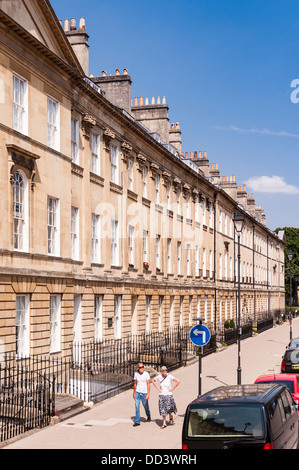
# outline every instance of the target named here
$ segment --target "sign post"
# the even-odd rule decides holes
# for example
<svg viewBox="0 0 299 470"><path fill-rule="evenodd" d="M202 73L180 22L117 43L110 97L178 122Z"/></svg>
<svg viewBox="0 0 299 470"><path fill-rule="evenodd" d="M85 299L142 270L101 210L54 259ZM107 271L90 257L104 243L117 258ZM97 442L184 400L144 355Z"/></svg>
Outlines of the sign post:
<svg viewBox="0 0 299 470"><path fill-rule="evenodd" d="M190 339L193 343L194 344L199 347L199 375L198 380L199 378L198 387L198 396L202 395L201 394L202 372L202 357L203 353L202 350L203 346L207 344L210 340L211 336L210 330L205 326L201 323L205 320L202 318L196 318L192 319L195 321L199 321L199 324L193 327L190 331Z"/></svg>

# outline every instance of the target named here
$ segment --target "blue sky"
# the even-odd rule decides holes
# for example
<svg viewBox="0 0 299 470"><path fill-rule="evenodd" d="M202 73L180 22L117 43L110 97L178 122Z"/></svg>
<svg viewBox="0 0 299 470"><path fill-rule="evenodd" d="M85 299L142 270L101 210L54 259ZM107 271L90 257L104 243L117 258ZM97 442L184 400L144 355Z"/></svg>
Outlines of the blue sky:
<svg viewBox="0 0 299 470"><path fill-rule="evenodd" d="M85 17L90 47L90 73L101 75L102 69L113 75L116 68L127 68L132 79L132 97L149 97L166 96L169 107L170 122L180 122L182 133L182 152L206 150L211 163L218 163L221 175L225 176L235 174L238 186L246 183L247 192L254 195L256 203L265 210L267 226L271 229L287 226L299 227L299 101L299 75L298 42L299 37L298 0L252 0L248 1L232 0L154 0L150 1L134 0L127 2L123 0L50 0L59 20Z"/></svg>

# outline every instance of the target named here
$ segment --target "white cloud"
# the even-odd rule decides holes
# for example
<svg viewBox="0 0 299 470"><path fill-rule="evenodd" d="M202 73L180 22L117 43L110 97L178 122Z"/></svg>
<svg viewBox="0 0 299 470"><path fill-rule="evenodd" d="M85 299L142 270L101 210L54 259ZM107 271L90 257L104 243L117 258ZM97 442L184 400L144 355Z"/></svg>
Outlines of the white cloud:
<svg viewBox="0 0 299 470"><path fill-rule="evenodd" d="M271 176L273 177L265 176L261 176L257 177L252 177L248 179L245 183L251 190L255 192L268 193L274 193L295 194L299 194L299 188L293 185L287 184L283 178L279 176Z"/></svg>
<svg viewBox="0 0 299 470"><path fill-rule="evenodd" d="M299 138L299 134L295 134L285 131L274 131L267 129L257 129L253 128L249 129L240 128L232 125L229 127L225 127L215 126L214 128L218 130L224 130L237 132L244 133L249 133L266 135L270 135L286 137L292 137Z"/></svg>

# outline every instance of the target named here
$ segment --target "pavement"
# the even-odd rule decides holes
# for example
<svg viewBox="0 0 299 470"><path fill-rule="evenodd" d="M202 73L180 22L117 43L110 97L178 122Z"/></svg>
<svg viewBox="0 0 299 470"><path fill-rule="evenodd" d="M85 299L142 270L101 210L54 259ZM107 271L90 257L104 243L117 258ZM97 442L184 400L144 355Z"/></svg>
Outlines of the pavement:
<svg viewBox="0 0 299 470"><path fill-rule="evenodd" d="M93 406L90 410L64 421L40 430L36 430L2 448L2 450L13 449L124 449L181 449L181 431L186 407L198 394L198 360L194 364L171 371L173 375L181 380L181 384L175 389L174 396L178 411L174 419L174 425L161 429L162 420L158 408L158 391L152 385L149 402L152 420L146 423L146 416L141 404L141 426L133 427L135 410L134 409L133 391L129 390ZM241 341L241 356L242 384L253 383L258 376L265 373L279 373L282 356L289 341L290 333L289 323L286 322L251 338ZM232 385L237 383L237 373L238 351L236 344L203 358L202 363L202 394L221 385ZM299 318L293 320L293 337L299 337Z"/></svg>

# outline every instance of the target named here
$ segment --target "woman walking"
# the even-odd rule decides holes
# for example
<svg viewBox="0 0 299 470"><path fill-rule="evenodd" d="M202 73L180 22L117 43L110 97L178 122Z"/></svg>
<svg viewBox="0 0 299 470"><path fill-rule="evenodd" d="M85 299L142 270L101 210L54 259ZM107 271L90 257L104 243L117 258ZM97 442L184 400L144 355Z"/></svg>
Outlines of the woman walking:
<svg viewBox="0 0 299 470"><path fill-rule="evenodd" d="M177 412L176 404L173 397L173 390L180 384L180 380L167 372L167 369L164 365L161 369L161 374L156 377L152 379L152 382L159 392L159 412L163 419L163 423L161 429L166 429L166 420L168 414L169 416L169 424L172 425L173 423L173 413ZM176 383L172 387L172 381Z"/></svg>

